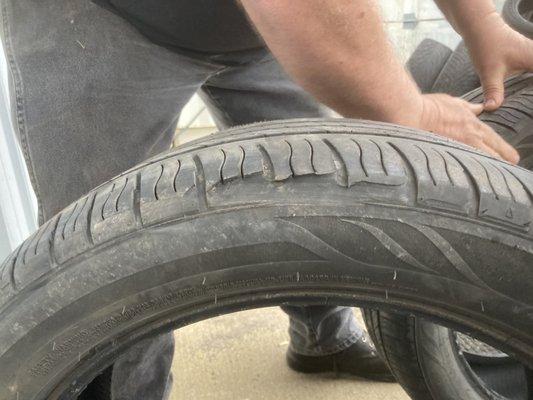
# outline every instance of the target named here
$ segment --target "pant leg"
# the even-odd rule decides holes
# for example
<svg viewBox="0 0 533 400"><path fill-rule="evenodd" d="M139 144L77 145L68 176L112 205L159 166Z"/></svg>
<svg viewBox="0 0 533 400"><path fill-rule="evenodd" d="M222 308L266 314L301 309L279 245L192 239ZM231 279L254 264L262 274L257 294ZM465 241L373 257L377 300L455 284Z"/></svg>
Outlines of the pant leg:
<svg viewBox="0 0 533 400"><path fill-rule="evenodd" d="M229 64L224 70L210 77L202 87L200 93L201 97L207 105L219 128L227 128L233 126L263 121L296 118L310 118L329 117L333 114L329 109L318 103L307 93L289 79L273 56L266 50L259 50L240 55L240 57L229 55L217 57L217 62Z"/></svg>
<svg viewBox="0 0 533 400"><path fill-rule="evenodd" d="M334 354L346 349L361 338L363 334L362 328L357 324L352 309L348 307L324 306L299 306L287 305L280 308L288 314L290 323L289 327L290 345L291 350L299 354L310 356L320 356Z"/></svg>
<svg viewBox="0 0 533 400"><path fill-rule="evenodd" d="M39 204L42 222L94 187L145 159L169 148L180 109L208 76L216 70L213 66L178 55L151 43L119 17L87 0L0 0L2 19L2 38L10 70L10 87L13 118ZM116 399L141 400L161 400L168 386L173 344L173 334L167 334L135 347L114 365L112 391Z"/></svg>
<svg viewBox="0 0 533 400"><path fill-rule="evenodd" d="M33 185L40 202L44 220L48 218L95 186L147 158L169 148L179 111L208 76L216 70L214 66L179 55L152 43L122 18L88 0L1 0L4 21L2 34L10 68L13 99L14 120L29 168Z"/></svg>
<svg viewBox="0 0 533 400"><path fill-rule="evenodd" d="M318 103L300 87L290 80L277 62L268 51L264 50L242 55L239 60L234 56L220 56L217 61L229 64L227 68L209 78L202 88L200 93L220 128L262 121L295 118L314 118L331 116L331 111ZM287 306L282 308L290 317L291 350L306 355L321 355L332 354L343 350L355 343L362 336L363 330L357 325L352 309L348 307L322 306Z"/></svg>

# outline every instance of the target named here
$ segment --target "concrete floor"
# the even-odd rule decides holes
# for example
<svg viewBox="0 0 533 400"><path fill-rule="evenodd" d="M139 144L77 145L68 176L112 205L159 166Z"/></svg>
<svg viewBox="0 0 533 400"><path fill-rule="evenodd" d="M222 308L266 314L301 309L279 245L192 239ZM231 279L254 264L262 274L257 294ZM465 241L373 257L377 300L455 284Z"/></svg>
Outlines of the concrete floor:
<svg viewBox="0 0 533 400"><path fill-rule="evenodd" d="M174 389L170 400L187 399L246 400L282 400L286 399L325 400L409 400L408 395L396 384L378 383L357 379L340 378L327 374L310 376L293 372L285 366L284 355L288 345L287 316L277 308L266 308L232 314L197 323L176 331L176 354L173 368L174 378Z"/></svg>

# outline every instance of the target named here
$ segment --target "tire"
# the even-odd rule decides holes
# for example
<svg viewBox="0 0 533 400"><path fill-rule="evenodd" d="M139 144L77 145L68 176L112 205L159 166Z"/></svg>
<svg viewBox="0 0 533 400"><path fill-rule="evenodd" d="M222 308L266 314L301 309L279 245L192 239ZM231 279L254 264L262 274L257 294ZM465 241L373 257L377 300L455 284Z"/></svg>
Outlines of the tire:
<svg viewBox="0 0 533 400"><path fill-rule="evenodd" d="M435 81L449 58L452 54L452 50L445 45L437 41L430 39L424 39L418 46L410 57L407 63L407 68L411 74L421 91L425 93L429 92L433 86Z"/></svg>
<svg viewBox="0 0 533 400"><path fill-rule="evenodd" d="M130 346L143 339L215 315L253 307L286 304L338 304L404 310L473 333L533 366L533 232L528 228L533 218L533 173L489 157L473 149L424 132L389 125L342 120L292 120L258 124L235 129L152 159L100 186L59 213L22 244L0 267L0 398L8 400L71 399ZM502 260L515 260L502 267Z"/></svg>
<svg viewBox="0 0 533 400"><path fill-rule="evenodd" d="M386 360L398 381L414 400L433 400L454 399L477 400L528 399L527 389L528 381L522 366L512 360L502 358L500 354L490 354L490 348L480 351L482 357L459 343L457 334L446 328L405 314L376 310L363 310L363 315L370 335L382 357ZM516 147L521 156L521 165L529 169L533 169L533 75L525 74L506 81L506 101L498 111L491 113L483 113L480 118ZM483 101L482 89L480 88L464 96L466 100L479 103ZM507 378L507 385L494 378L498 374ZM492 367L487 366L488 362L492 363Z"/></svg>
<svg viewBox="0 0 533 400"><path fill-rule="evenodd" d="M489 113L483 113L479 118L490 126L517 149L521 157L520 165L529 170L533 170L533 133L530 131L533 126L533 74L524 74L508 79L505 85L505 94L506 100L503 105L497 112ZM483 96L482 89L478 88L464 96L464 99L471 102L479 103L483 103Z"/></svg>
<svg viewBox="0 0 533 400"><path fill-rule="evenodd" d="M112 395L111 391L112 385L112 376L113 368L109 367L93 380L77 398L79 400L112 400Z"/></svg>
<svg viewBox="0 0 533 400"><path fill-rule="evenodd" d="M514 29L531 39L533 39L533 3L528 0L507 0L504 4L502 15L505 21Z"/></svg>
<svg viewBox="0 0 533 400"><path fill-rule="evenodd" d="M434 93L446 93L453 96L459 97L479 87L480 85L480 80L470 58L468 51L464 42L461 42L448 59L435 81L429 92Z"/></svg>

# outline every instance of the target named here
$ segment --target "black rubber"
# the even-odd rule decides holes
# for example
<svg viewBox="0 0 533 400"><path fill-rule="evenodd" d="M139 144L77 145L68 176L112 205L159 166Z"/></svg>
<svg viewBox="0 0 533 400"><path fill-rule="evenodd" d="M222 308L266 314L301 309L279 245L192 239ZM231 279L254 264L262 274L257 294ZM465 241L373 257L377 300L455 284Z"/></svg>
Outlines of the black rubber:
<svg viewBox="0 0 533 400"><path fill-rule="evenodd" d="M129 346L149 336L218 314L253 307L289 303L310 304L340 304L408 311L454 328L475 332L483 340L496 344L529 365L533 365L533 236L533 173L491 158L468 147L422 132L390 125L343 120L297 120L265 123L237 128L152 159L102 185L62 211L27 240L0 266L0 399L13 400L72 399Z"/></svg>
<svg viewBox="0 0 533 400"><path fill-rule="evenodd" d="M508 79L505 86L505 93L506 99L504 104L498 111L491 113L483 113L480 117L481 120L489 125L498 133L516 148L520 154L521 158L520 165L525 169L533 170L533 132L530 130L533 125L533 74L525 74ZM472 102L479 103L483 102L483 95L481 87L464 96L464 99Z"/></svg>
<svg viewBox="0 0 533 400"><path fill-rule="evenodd" d="M448 60L453 53L451 49L445 45L437 41L430 39L424 39L417 47L408 60L406 66L409 71L422 92L430 92L437 78Z"/></svg>
<svg viewBox="0 0 533 400"><path fill-rule="evenodd" d="M533 40L533 1L529 0L507 0L504 4L502 15L504 19L512 28Z"/></svg>
<svg viewBox="0 0 533 400"><path fill-rule="evenodd" d="M458 97L475 89L480 86L480 80L468 53L465 43L461 42L449 57L438 76L436 78L433 85L429 91L421 90L426 93L444 93Z"/></svg>
<svg viewBox="0 0 533 400"><path fill-rule="evenodd" d="M469 55L465 43L461 42L454 51L450 50L447 46L431 39L425 39L416 49L411 56L407 63L407 68L423 93L445 93L455 96L461 96L480 86L480 81Z"/></svg>
<svg viewBox="0 0 533 400"><path fill-rule="evenodd" d="M111 394L112 380L112 367L109 367L93 380L82 393L78 396L78 400L111 400L112 398Z"/></svg>
<svg viewBox="0 0 533 400"><path fill-rule="evenodd" d="M396 378L414 400L426 400L463 399L467 400L508 399L527 399L525 378L522 367L511 360L504 360L500 355L490 354L485 348L482 352L485 357L476 357L475 351L470 351L458 345L456 334L448 329L408 315L376 310L363 310L364 318L371 336L378 350L389 365ZM506 100L502 108L493 113L483 113L480 118L516 147L521 155L521 165L529 169L533 168L533 75L527 74L510 79L506 83ZM463 97L469 101L476 102L483 102L483 94L480 88ZM488 362L494 363L492 369L479 364ZM507 381L498 382L496 372ZM468 361L475 367L476 373L470 367ZM485 382L491 382L493 391ZM487 379L484 381L480 380L479 375Z"/></svg>

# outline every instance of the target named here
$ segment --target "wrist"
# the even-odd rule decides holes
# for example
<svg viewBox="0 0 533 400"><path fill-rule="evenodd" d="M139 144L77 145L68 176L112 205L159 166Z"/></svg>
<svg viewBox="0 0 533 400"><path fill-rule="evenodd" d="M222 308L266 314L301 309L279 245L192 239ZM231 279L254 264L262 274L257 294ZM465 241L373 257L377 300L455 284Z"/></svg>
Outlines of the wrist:
<svg viewBox="0 0 533 400"><path fill-rule="evenodd" d="M418 123L420 124L416 127L422 130L433 132L433 128L436 124L436 120L438 119L440 114L439 109L436 98L442 95L436 94L432 95L422 95L422 103L420 117Z"/></svg>
<svg viewBox="0 0 533 400"><path fill-rule="evenodd" d="M399 113L400 117L392 122L399 125L406 126L430 132L434 132L436 124L442 116L442 112L438 102L444 97L448 97L448 95L440 94L421 94L416 100L416 102L411 102L413 108L409 110L402 108Z"/></svg>
<svg viewBox="0 0 533 400"><path fill-rule="evenodd" d="M426 108L425 103L421 95L415 102L411 100L408 108L401 110L399 114L394 117L390 122L398 125L410 127L419 129L423 129L423 121L424 109Z"/></svg>
<svg viewBox="0 0 533 400"><path fill-rule="evenodd" d="M471 13L471 15L464 17L462 21L458 25L458 31L466 43L474 43L485 40L487 35L491 32L505 24L505 22L494 6L487 9L481 10L477 13Z"/></svg>
<svg viewBox="0 0 533 400"><path fill-rule="evenodd" d="M406 96L393 103L395 104L394 110L383 116L380 120L398 125L421 129L425 129L422 127L425 125L424 121L425 109L427 108L425 96L418 91L408 96Z"/></svg>
<svg viewBox="0 0 533 400"><path fill-rule="evenodd" d="M417 128L419 127L424 105L424 96L420 91L417 85L400 63L396 72L384 74L389 79L383 79L380 85L374 85L372 90L377 97L371 102L366 102L369 104L370 118L364 115L364 118L405 126Z"/></svg>

